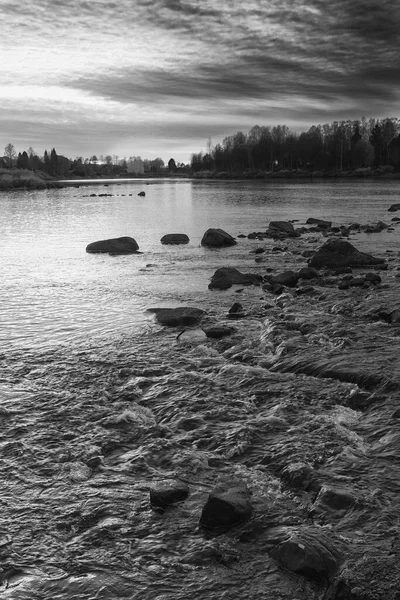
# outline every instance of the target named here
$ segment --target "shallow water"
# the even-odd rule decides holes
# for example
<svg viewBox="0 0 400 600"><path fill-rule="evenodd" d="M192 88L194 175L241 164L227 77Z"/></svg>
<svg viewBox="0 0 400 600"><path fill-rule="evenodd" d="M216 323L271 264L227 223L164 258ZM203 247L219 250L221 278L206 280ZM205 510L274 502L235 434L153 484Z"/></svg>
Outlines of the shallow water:
<svg viewBox="0 0 400 600"><path fill-rule="evenodd" d="M5 598L164 599L322 599L328 587L284 569L273 557L273 548L296 532L329 537L342 557L343 577L352 584L354 600L395 599L397 570L400 476L398 421L399 396L399 325L372 320L367 315L378 306L398 307L399 231L354 235L350 240L360 249L389 259L388 271L381 271L382 286L339 290L335 281L312 282L316 293L297 295L292 289L277 297L253 286L212 293L206 286L215 269L226 265L264 275L266 268L299 268L307 263L299 252L323 244L323 234L311 233L283 242L240 239L236 247L213 251L200 247L201 236L209 226L221 227L233 235L265 230L270 220L297 219L300 227L309 216L331 219L337 224L390 222L389 205L399 200L400 186L394 183L275 184L259 182L130 182L101 189L98 185L36 192L14 192L0 196L2 285L1 289L0 454L3 485L0 542L2 592ZM255 513L251 521L215 538L206 537L197 524L209 492L218 480L236 480L247 483ZM162 328L145 308L186 304L207 310L204 323L224 323L236 328L234 335L219 341L201 337L199 329ZM356 500L348 510L332 510L316 501L316 492L285 486L282 472L295 462L309 465L321 485L344 489ZM150 509L149 486L166 478L178 478L190 484L190 498L161 514ZM115 257L85 254L85 246L93 240L130 234L138 241L142 255ZM159 244L163 234L177 231L189 234L190 244L178 248ZM227 319L228 308L239 299L248 317L235 321ZM263 262L256 263L251 249L264 246ZM111 197L87 197L93 193L111 193ZM273 251L273 246L288 247L284 252ZM144 188L147 197L136 196Z"/></svg>

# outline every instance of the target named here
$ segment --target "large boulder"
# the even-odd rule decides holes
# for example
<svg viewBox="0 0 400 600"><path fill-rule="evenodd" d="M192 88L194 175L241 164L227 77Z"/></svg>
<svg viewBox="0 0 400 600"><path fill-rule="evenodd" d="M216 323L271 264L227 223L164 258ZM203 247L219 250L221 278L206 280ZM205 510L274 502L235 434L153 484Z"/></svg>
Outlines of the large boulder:
<svg viewBox="0 0 400 600"><path fill-rule="evenodd" d="M348 267L361 267L381 264L385 262L383 259L376 258L368 254L359 251L350 243L344 240L336 239L330 239L323 245L309 261L309 266L315 268L326 267L331 268Z"/></svg>
<svg viewBox="0 0 400 600"><path fill-rule="evenodd" d="M201 320L205 313L202 309L189 307L168 308L151 308L147 310L156 314L156 319L160 324L168 326L188 326L195 325Z"/></svg>
<svg viewBox="0 0 400 600"><path fill-rule="evenodd" d="M138 253L139 247L135 239L131 237L125 236L123 237L115 238L98 241L89 244L86 248L86 252L91 253L97 253L124 254L129 254Z"/></svg>
<svg viewBox="0 0 400 600"><path fill-rule="evenodd" d="M260 275L249 273L241 273L238 269L227 267L223 267L216 270L208 287L210 289L229 289L233 284L246 285L260 285L262 280Z"/></svg>
<svg viewBox="0 0 400 600"><path fill-rule="evenodd" d="M268 235L272 237L281 239L287 237L298 237L299 234L296 232L293 226L290 222L282 221L271 221L269 225L267 232Z"/></svg>
<svg viewBox="0 0 400 600"><path fill-rule="evenodd" d="M185 244L189 243L189 237L185 234L175 233L171 233L173 234L167 234L163 236L160 240L162 244L167 244L174 245Z"/></svg>
<svg viewBox="0 0 400 600"><path fill-rule="evenodd" d="M246 521L251 517L253 510L249 497L249 493L246 485L240 482L225 482L217 485L210 493L207 501L203 508L200 520L200 526L215 533L221 533L228 530L232 527Z"/></svg>
<svg viewBox="0 0 400 600"><path fill-rule="evenodd" d="M210 228L205 232L201 241L201 245L211 247L222 247L231 246L237 244L236 240L229 234L223 230L218 228Z"/></svg>

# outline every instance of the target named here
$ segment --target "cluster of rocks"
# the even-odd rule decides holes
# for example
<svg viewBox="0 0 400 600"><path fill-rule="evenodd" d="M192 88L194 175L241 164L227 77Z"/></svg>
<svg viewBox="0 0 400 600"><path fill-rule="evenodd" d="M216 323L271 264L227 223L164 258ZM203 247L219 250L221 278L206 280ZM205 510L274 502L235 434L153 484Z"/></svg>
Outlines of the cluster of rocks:
<svg viewBox="0 0 400 600"><path fill-rule="evenodd" d="M93 193L87 195L83 195L83 197L115 197L115 195L110 193L101 193L99 194ZM144 191L142 191L137 194L137 195L143 197L146 195ZM127 195L129 196L133 196L133 194L131 193ZM121 194L121 196L125 196L125 194ZM78 186L73 186L76 187L80 187Z"/></svg>

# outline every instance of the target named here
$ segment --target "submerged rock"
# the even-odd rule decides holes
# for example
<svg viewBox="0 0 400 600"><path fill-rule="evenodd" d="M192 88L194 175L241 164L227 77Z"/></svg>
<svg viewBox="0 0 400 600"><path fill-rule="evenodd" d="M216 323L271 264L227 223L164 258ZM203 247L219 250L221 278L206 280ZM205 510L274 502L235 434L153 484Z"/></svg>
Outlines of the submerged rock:
<svg viewBox="0 0 400 600"><path fill-rule="evenodd" d="M355 267L359 267L382 264L384 260L359 251L350 243L344 240L334 239L330 239L323 245L309 261L309 266L316 268L324 267L337 268L346 266Z"/></svg>
<svg viewBox="0 0 400 600"><path fill-rule="evenodd" d="M223 230L218 228L210 228L205 232L201 241L201 245L211 247L222 247L231 246L237 244L236 240L229 234Z"/></svg>
<svg viewBox="0 0 400 600"><path fill-rule="evenodd" d="M328 536L319 529L318 528L294 532L289 539L282 542L275 547L271 552L271 556L281 564L286 569L309 579L322 583L330 580L331 578L338 570L342 560L340 553L330 540Z"/></svg>
<svg viewBox="0 0 400 600"><path fill-rule="evenodd" d="M162 244L176 245L185 244L189 243L189 237L185 234L175 233L171 233L173 234L167 234L163 236L160 240Z"/></svg>
<svg viewBox="0 0 400 600"><path fill-rule="evenodd" d="M151 308L147 310L156 314L156 318L159 323L169 326L178 326L183 325L188 326L197 324L201 320L205 313L202 309L189 307L178 307L176 308Z"/></svg>
<svg viewBox="0 0 400 600"><path fill-rule="evenodd" d="M203 508L200 520L200 526L214 533L221 533L228 530L234 526L245 522L251 517L253 510L249 497L249 492L245 484L232 482L233 483L219 483L210 493L207 502Z"/></svg>
<svg viewBox="0 0 400 600"><path fill-rule="evenodd" d="M139 247L135 239L131 237L125 236L123 237L115 238L98 241L89 244L86 248L86 252L91 253L95 253L126 254L133 254L138 252Z"/></svg>
<svg viewBox="0 0 400 600"><path fill-rule="evenodd" d="M150 490L150 500L152 507L164 509L170 505L183 500L187 498L189 494L189 487L186 483L176 480L166 480L161 482L157 482Z"/></svg>
<svg viewBox="0 0 400 600"><path fill-rule="evenodd" d="M235 268L225 267L217 269L211 279L211 282L208 287L210 289L229 289L233 284L246 285L260 285L262 280L260 275L248 273L242 273Z"/></svg>
<svg viewBox="0 0 400 600"><path fill-rule="evenodd" d="M226 336L230 335L236 332L237 331L233 327L229 327L221 325L216 325L206 328L204 328L204 331L207 337L215 339L219 339Z"/></svg>

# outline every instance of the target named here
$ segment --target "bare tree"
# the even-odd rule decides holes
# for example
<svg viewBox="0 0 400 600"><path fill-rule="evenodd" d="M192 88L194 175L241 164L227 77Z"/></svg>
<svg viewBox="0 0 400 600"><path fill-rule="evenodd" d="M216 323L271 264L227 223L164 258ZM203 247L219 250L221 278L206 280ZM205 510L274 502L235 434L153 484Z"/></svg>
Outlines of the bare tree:
<svg viewBox="0 0 400 600"><path fill-rule="evenodd" d="M13 144L10 143L5 146L4 151L4 156L7 160L8 164L10 168L13 166L13 162L17 155Z"/></svg>

